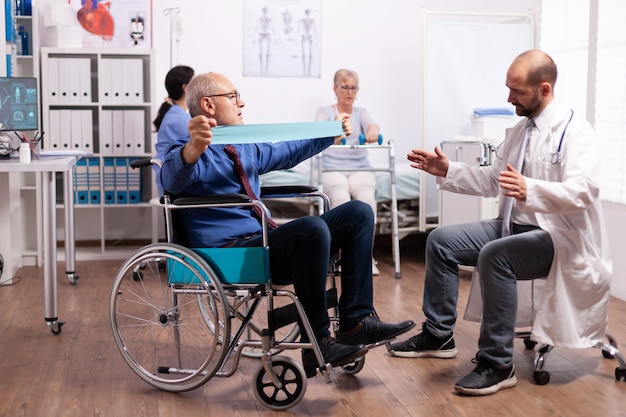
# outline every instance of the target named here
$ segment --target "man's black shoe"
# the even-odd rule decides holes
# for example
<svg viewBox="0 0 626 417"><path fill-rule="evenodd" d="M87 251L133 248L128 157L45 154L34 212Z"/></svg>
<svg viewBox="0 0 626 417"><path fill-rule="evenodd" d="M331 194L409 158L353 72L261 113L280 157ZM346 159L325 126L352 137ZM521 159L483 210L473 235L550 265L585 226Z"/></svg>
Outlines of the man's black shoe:
<svg viewBox="0 0 626 417"><path fill-rule="evenodd" d="M353 345L342 344L338 342L330 336L327 336L318 342L321 352L325 362L330 364L334 367L341 366L348 364L363 356L367 353L367 349L363 344ZM303 350L302 356L304 369L308 379L316 375L316 370L318 367L318 362L312 349Z"/></svg>
<svg viewBox="0 0 626 417"><path fill-rule="evenodd" d="M517 383L517 379L514 370L514 365L504 369L500 369L493 367L486 359L477 358L471 360L477 364L475 369L469 374L457 382L454 387L455 391L463 394L472 395L486 395L493 394L502 389L514 387Z"/></svg>
<svg viewBox="0 0 626 417"><path fill-rule="evenodd" d="M344 344L353 345L361 344L368 345L383 341L386 341L406 332L414 327L415 323L410 320L394 324L388 324L383 322L376 316L371 315L365 317L353 328L347 331L337 331L337 341Z"/></svg>

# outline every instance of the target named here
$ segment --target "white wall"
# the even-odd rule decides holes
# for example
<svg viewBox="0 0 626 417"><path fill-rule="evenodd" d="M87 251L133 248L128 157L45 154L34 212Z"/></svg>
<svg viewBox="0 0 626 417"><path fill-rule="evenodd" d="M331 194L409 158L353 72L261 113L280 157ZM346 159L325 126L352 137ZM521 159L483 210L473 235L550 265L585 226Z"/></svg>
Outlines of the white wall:
<svg viewBox="0 0 626 417"><path fill-rule="evenodd" d="M433 0L429 1L399 0L384 2L377 0L352 0L322 1L320 25L318 29L321 40L321 78L289 78L243 77L243 1L206 0L192 3L181 0L153 0L153 29L154 46L157 52L156 79L163 80L170 67L169 17L164 15L163 9L179 6L183 30L177 64L191 65L198 72L214 71L223 73L233 80L246 102L244 116L246 123L295 122L312 120L316 110L321 105L333 103L332 78L337 68L350 68L359 72L361 88L357 104L367 108L380 125L384 136L395 141L399 161L404 163L407 150L421 145L422 94L423 14L424 7L432 11L524 12L531 8L539 12L540 0L527 0L515 2L504 2L497 0ZM158 101L167 95L161 81L157 91ZM460 90L446 92L452 101ZM499 85L504 84L504 73L501 80L493 80Z"/></svg>

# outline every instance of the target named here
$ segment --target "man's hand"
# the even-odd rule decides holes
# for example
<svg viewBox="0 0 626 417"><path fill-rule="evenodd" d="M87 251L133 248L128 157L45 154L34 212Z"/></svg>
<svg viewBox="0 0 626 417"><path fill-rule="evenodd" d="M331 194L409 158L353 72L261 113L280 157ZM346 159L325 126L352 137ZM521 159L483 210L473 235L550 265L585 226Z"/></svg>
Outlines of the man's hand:
<svg viewBox="0 0 626 417"><path fill-rule="evenodd" d="M336 144L340 144L342 139L352 134L352 127L350 119L350 114L346 113L341 113L336 116L335 120L342 120L342 127L344 134L340 136L335 137L335 139L334 143Z"/></svg>
<svg viewBox="0 0 626 417"><path fill-rule="evenodd" d="M211 144L212 138L212 128L217 125L216 120L202 115L193 117L189 122L188 125L190 136L190 141L182 148L182 158L185 163L195 163Z"/></svg>
<svg viewBox="0 0 626 417"><path fill-rule="evenodd" d="M505 196L510 196L520 201L525 201L527 196L527 191L525 178L519 171L515 170L511 164L507 164L507 171L501 171L498 180Z"/></svg>
<svg viewBox="0 0 626 417"><path fill-rule="evenodd" d="M430 152L423 150L415 149L407 154L407 159L412 162L411 167L422 170L436 176L446 177L449 165L449 161L445 154L437 147L435 147L434 152Z"/></svg>

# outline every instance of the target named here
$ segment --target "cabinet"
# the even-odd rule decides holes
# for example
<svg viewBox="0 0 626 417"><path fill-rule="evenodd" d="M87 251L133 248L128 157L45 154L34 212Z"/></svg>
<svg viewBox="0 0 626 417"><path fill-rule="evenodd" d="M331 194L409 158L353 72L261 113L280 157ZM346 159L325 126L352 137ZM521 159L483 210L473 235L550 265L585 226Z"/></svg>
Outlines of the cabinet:
<svg viewBox="0 0 626 417"><path fill-rule="evenodd" d="M129 165L133 159L150 156L154 134L151 128L154 75L154 51L147 49L69 49L43 47L41 51L41 103L44 135L43 150L62 152L85 151L91 155L80 160L75 169L74 178L74 193L77 259L125 258L131 250L150 241L153 235L153 216L158 215L149 202L152 197L154 180L151 170L132 170ZM58 216L57 223L62 224L62 216ZM58 202L62 202L62 195L57 195Z"/></svg>
<svg viewBox="0 0 626 417"><path fill-rule="evenodd" d="M498 213L498 203L496 198L485 198L477 196L464 195L447 191L440 191L440 226L476 221L488 218L496 218ZM492 145L484 142L476 141L444 141L441 146L443 153L452 161L459 161L475 166L490 165L494 151Z"/></svg>
<svg viewBox="0 0 626 417"><path fill-rule="evenodd" d="M4 273L8 275L14 273L17 268L23 265L40 265L42 261L41 224L38 220L41 216L42 210L40 190L40 176L31 172L11 172L5 174L0 187L0 193L3 197L3 205L7 211L1 212L9 213L9 217L0 222L0 227L11 239L9 244L5 248L0 248L0 253L9 261ZM3 57L5 71L0 71L0 75L5 75L15 77L39 77L39 54L32 51L38 51L39 46L37 37L32 35L38 26L38 9L34 7L29 15L18 14L15 6L15 1L5 0L3 18L5 37L2 43L3 49L6 53L6 59ZM23 26L28 35L28 55L18 55L16 44L19 26ZM24 131L25 135L31 138L35 135L36 131Z"/></svg>

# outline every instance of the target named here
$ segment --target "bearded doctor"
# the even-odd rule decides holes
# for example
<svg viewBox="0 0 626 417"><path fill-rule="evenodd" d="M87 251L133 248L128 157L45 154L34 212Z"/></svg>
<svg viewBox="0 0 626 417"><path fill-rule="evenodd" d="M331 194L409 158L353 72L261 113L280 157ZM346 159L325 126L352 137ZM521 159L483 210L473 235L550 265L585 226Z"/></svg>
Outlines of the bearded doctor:
<svg viewBox="0 0 626 417"><path fill-rule="evenodd" d="M392 345L392 355L415 358L453 358L457 353L453 337L459 286L459 265L478 266L483 297L482 320L474 370L454 384L455 391L469 395L487 395L516 385L513 346L517 307L517 281L547 278L538 303L531 338L535 342L571 348L588 348L602 340L607 330L609 293L612 267L600 198L600 172L599 143L593 130L582 114L575 112L554 98L554 88L557 78L557 68L551 57L539 50L529 50L516 57L506 73L506 85L509 90L508 100L524 119L508 130L493 165L477 167L450 161L437 147L433 151L415 150L408 154L411 166L436 176L440 189L459 193L499 198L499 215L497 219L440 227L428 234L425 252L426 265L423 310L425 317L421 333L406 340Z"/></svg>

